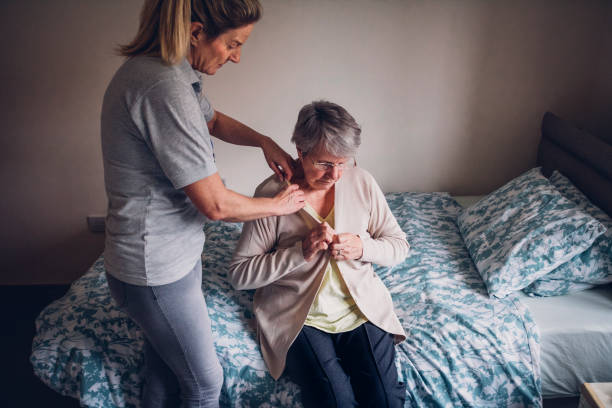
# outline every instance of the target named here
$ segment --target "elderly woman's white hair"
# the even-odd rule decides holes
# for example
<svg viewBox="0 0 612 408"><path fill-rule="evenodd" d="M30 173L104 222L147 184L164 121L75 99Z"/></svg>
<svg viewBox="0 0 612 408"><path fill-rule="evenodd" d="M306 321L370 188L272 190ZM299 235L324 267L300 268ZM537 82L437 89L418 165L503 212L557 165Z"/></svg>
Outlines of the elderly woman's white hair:
<svg viewBox="0 0 612 408"><path fill-rule="evenodd" d="M328 101L320 100L306 105L300 110L291 141L296 144L297 148L305 155L312 151L321 143L323 149L334 156L343 157L354 157L361 143L361 129L352 116L341 106Z"/></svg>

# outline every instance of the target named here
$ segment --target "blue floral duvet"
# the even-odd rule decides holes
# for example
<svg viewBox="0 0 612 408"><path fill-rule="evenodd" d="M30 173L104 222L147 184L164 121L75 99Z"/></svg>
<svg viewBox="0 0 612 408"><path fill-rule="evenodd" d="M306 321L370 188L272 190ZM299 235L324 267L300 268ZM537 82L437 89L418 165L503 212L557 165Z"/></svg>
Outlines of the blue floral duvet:
<svg viewBox="0 0 612 408"><path fill-rule="evenodd" d="M537 329L528 312L513 294L501 300L489 298L484 284L470 259L455 222L461 207L446 193L390 193L386 199L411 243L411 253L403 263L393 268L375 268L392 294L398 315L407 333L407 340L397 346L397 364L400 380L407 383L406 407L542 407L539 362L539 343ZM111 301L104 274L103 261L100 257L83 277L75 281L66 295L45 308L37 319L31 359L35 373L49 386L60 393L80 399L82 405L90 407L137 407L142 383L142 333ZM227 282L225 269L240 234L240 224L213 222L205 226L207 239L203 257L203 289L209 309L218 354L225 376L221 399L222 407L301 407L299 389L285 378L275 382L267 372L250 324L253 291L234 291Z"/></svg>

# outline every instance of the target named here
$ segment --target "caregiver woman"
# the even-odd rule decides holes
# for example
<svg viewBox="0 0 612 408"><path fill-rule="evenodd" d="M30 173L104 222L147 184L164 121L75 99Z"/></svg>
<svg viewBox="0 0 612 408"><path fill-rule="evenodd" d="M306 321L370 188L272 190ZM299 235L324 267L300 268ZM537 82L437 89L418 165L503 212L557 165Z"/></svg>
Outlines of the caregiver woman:
<svg viewBox="0 0 612 408"><path fill-rule="evenodd" d="M227 62L239 63L241 50L261 12L259 0L146 0L142 12L139 30L133 42L120 48L120 53L128 58L115 74L105 94L101 120L102 147L108 207L106 230L105 265L112 297L143 331L145 339L145 381L142 398L143 407L217 407L224 375L215 353L210 322L201 288L201 256L204 240L202 229L205 218L244 221L261 217L294 213L304 205L303 192L294 184L271 198L248 198L226 189L217 172L210 135L234 144L261 147L268 163L280 177L292 177L291 157L273 141L212 108L203 93L199 72L212 75Z"/></svg>

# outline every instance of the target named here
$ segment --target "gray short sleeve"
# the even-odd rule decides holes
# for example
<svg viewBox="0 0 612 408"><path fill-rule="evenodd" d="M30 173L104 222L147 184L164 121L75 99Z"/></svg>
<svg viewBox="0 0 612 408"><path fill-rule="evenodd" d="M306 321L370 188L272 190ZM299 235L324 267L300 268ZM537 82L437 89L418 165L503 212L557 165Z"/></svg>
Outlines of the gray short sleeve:
<svg viewBox="0 0 612 408"><path fill-rule="evenodd" d="M201 110L206 122L210 122L213 118L215 112L207 98L202 94L201 96L200 103Z"/></svg>
<svg viewBox="0 0 612 408"><path fill-rule="evenodd" d="M217 171L213 156L213 151L205 119L209 115L211 119L214 113L210 104L203 96L200 102L190 84L174 79L167 79L157 83L149 89L132 108L131 113L134 120L145 140L164 172L175 188L181 188L201 179L209 176Z"/></svg>

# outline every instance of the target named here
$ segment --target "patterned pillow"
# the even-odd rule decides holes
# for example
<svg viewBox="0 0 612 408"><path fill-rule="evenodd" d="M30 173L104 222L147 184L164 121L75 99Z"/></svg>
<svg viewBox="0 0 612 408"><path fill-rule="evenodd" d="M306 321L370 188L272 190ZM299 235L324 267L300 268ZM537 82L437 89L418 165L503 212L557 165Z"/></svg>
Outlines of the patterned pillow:
<svg viewBox="0 0 612 408"><path fill-rule="evenodd" d="M576 204L580 210L594 217L606 227L607 231L595 240L591 247L543 277L537 280L522 290L530 296L550 296L563 295L590 288L596 285L606 284L612 282L612 218L590 202L586 196L572 184L570 180L556 170L550 178L551 182L563 196Z"/></svg>
<svg viewBox="0 0 612 408"><path fill-rule="evenodd" d="M534 168L509 182L462 212L458 218L458 225L469 252L486 286L490 296L501 298L514 291L522 289L587 249L605 231L605 227L591 216L579 210L576 206L557 191L547 178L542 175L539 168Z"/></svg>

